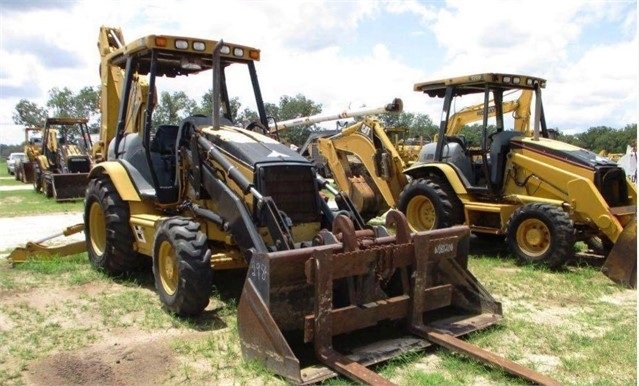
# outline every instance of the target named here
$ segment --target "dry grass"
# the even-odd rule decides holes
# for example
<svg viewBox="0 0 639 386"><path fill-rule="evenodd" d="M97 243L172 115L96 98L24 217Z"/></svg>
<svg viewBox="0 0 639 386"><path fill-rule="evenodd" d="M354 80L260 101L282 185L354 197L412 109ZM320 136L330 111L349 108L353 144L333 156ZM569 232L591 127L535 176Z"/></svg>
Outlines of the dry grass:
<svg viewBox="0 0 639 386"><path fill-rule="evenodd" d="M283 380L270 374L262 366L242 361L235 316L236 295L218 292L203 315L192 320L176 318L163 311L153 288L153 279L149 273L116 281L94 271L83 256L79 255L66 261L30 263L13 269L5 260L0 265L0 385L58 384L71 382L70 375L86 384L147 384L150 379L155 384L286 384ZM515 265L511 260L492 257L472 257L469 268L503 306L505 318L500 326L474 333L466 340L550 376L565 384L594 384L617 385L636 384L636 291L617 288L593 266L571 267L565 272L549 272ZM519 380L444 349L434 349L401 357L374 369L400 385L526 384ZM331 384L350 383L340 377L327 382Z"/></svg>

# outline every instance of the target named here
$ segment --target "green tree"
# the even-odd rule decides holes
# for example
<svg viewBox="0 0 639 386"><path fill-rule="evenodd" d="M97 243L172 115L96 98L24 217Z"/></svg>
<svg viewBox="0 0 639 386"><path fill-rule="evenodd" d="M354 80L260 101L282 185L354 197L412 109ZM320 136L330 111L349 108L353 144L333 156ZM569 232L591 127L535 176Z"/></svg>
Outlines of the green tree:
<svg viewBox="0 0 639 386"><path fill-rule="evenodd" d="M66 87L62 89L55 87L49 91L49 100L46 102L49 109L49 115L55 117L63 117L86 118L90 120L89 127L92 132L98 131L99 103L99 87L83 87L77 94Z"/></svg>
<svg viewBox="0 0 639 386"><path fill-rule="evenodd" d="M198 107L196 102L190 98L182 91L171 93L164 91L160 95L159 102L156 107L153 116L153 125L156 126L162 124L179 124L181 120L191 115L196 111Z"/></svg>
<svg viewBox="0 0 639 386"><path fill-rule="evenodd" d="M16 105L12 118L15 124L19 125L23 125L26 127L33 127L42 126L47 115L47 111L46 108L39 106L35 103L22 98Z"/></svg>
<svg viewBox="0 0 639 386"><path fill-rule="evenodd" d="M75 111L78 116L86 117L90 119L89 127L92 132L97 132L99 129L100 109L99 102L99 87L83 87L74 98Z"/></svg>
<svg viewBox="0 0 639 386"><path fill-rule="evenodd" d="M322 105L307 98L301 94L297 94L296 96L292 97L286 95L281 97L278 106L266 103L265 107L268 116L272 117L277 122L307 116L316 115L322 112ZM281 141L287 141L300 147L306 140L312 131L316 131L320 129L315 125L305 125L303 126L291 127L279 133Z"/></svg>
<svg viewBox="0 0 639 386"><path fill-rule="evenodd" d="M54 117L77 117L74 110L73 93L69 88L65 87L62 89L55 87L49 91L49 98L47 102L47 106L49 110L50 115Z"/></svg>
<svg viewBox="0 0 639 386"><path fill-rule="evenodd" d="M459 133L460 136L464 136L466 140L467 147L481 147L482 142L483 128L483 124L473 124L471 125L464 125L461 129ZM489 126L488 130L489 134L491 132L491 128Z"/></svg>
<svg viewBox="0 0 639 386"><path fill-rule="evenodd" d="M409 139L420 140L424 143L431 142L438 130L438 128L427 114L418 114L407 112L402 112L398 114L380 114L379 118L385 128L405 128L404 140Z"/></svg>
<svg viewBox="0 0 639 386"><path fill-rule="evenodd" d="M201 96L200 104L196 106L192 112L194 114L199 114L209 116L211 115L212 107L212 89L208 89L202 97Z"/></svg>
<svg viewBox="0 0 639 386"><path fill-rule="evenodd" d="M241 126L244 121L248 119L254 119L257 115L257 113L247 108L243 109L238 97L232 97L230 101L230 113L231 119L235 124L237 126ZM199 105L198 105L192 110L191 114L200 114L210 116L213 109L212 102L212 89L209 89L202 97Z"/></svg>

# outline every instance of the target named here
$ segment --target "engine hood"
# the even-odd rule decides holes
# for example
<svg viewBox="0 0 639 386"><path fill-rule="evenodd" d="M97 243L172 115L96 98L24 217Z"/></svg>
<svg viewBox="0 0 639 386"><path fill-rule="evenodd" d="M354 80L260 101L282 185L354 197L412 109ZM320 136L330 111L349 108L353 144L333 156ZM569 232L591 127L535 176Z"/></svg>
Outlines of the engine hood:
<svg viewBox="0 0 639 386"><path fill-rule="evenodd" d="M219 130L215 130L211 127L202 128L208 139L216 145L224 153L238 161L252 168L260 164L275 162L279 163L286 162L311 164L311 162L287 146L265 135L239 128L228 126L222 126Z"/></svg>
<svg viewBox="0 0 639 386"><path fill-rule="evenodd" d="M519 148L547 155L554 158L563 159L571 163L580 165L584 167L595 168L603 166L617 166L616 163L601 156L591 151L560 141L544 138L539 138L539 141L529 137L516 137L511 140L510 144L513 149Z"/></svg>

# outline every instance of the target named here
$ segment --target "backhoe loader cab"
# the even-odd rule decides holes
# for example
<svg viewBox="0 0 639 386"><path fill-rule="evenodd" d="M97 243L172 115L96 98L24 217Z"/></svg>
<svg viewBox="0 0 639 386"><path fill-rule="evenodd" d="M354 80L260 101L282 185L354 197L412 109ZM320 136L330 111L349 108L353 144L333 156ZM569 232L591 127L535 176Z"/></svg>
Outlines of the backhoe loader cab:
<svg viewBox="0 0 639 386"><path fill-rule="evenodd" d="M478 235L504 235L513 253L524 261L555 267L561 266L573 256L575 241L583 241L590 245L598 245L601 252L608 256L603 270L613 281L634 287L636 283L636 188L628 182L623 169L589 151L549 138L541 94L547 83L544 79L523 75L487 73L419 83L415 84L414 90L443 100L442 116L437 142L424 146L417 163L404 171L412 180L401 193L397 207L405 213L411 226L418 230L430 229L465 223ZM460 99L473 96L482 98L482 129L480 149L469 149L463 141L447 132ZM533 93L532 131L528 133L519 126L516 116L513 127L509 127L503 103L505 95L517 90ZM522 116L531 115L526 110L517 112Z"/></svg>
<svg viewBox="0 0 639 386"><path fill-rule="evenodd" d="M532 95L536 96L540 110L536 117L541 135L547 139L548 133L541 103L541 89L545 87L546 81L538 78L509 75L491 77L492 73L439 81L419 83L414 86L414 90L422 92L431 97L439 97L444 99L441 121L437 141L422 147L418 162L446 162L456 166L470 185L476 188L485 188L487 194L500 195L505 156L507 152L500 151L514 137L532 136L532 132L528 130ZM479 121L482 127L479 148L470 148L464 137L458 134L464 122ZM480 103L457 111L452 111L455 107L468 105L470 100L484 100ZM505 102L505 97L517 92L522 93L518 100ZM523 111L518 110L521 105ZM512 119L509 119L513 110Z"/></svg>

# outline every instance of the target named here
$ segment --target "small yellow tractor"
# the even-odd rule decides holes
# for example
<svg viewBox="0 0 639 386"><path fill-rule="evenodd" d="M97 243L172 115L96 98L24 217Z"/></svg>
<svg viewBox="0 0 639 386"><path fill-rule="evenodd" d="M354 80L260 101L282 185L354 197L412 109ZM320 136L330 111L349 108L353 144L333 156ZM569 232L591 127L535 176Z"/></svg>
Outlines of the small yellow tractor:
<svg viewBox="0 0 639 386"><path fill-rule="evenodd" d="M40 154L36 155L33 164L33 181L34 189L38 192L42 192L48 197L52 197L57 201L82 200L87 185L89 172L92 166L92 160L90 155L92 143L87 125L88 118L47 117L42 132L42 145Z"/></svg>
<svg viewBox="0 0 639 386"><path fill-rule="evenodd" d="M626 177L624 170L614 162L605 159L592 152L549 138L541 95L547 83L544 79L523 75L487 73L416 83L413 89L432 97L443 98L442 118L438 141L424 146L417 163L404 171L412 179L399 196L398 207L415 229L431 229L466 223L476 235L493 235L505 237L512 253L523 261L553 267L563 266L574 254L575 242L582 241L590 245L600 245L607 257L602 272L614 281L626 286L636 287L636 213L637 195L636 188ZM480 149L469 149L459 137L447 134L452 106L460 105L463 98L482 97L482 141ZM533 130L528 134L514 123L514 130L507 130L506 115L502 105L504 95L515 90L529 90L534 96Z"/></svg>

